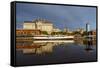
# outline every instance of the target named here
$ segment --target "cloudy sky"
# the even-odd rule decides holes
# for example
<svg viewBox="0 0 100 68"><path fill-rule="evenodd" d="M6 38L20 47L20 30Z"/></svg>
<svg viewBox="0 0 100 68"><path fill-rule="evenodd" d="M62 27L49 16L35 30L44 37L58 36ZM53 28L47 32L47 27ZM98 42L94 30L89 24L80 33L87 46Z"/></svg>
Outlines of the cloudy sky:
<svg viewBox="0 0 100 68"><path fill-rule="evenodd" d="M54 5L49 5L37 4L21 3L17 3L16 6L16 18L17 28L22 28L22 25L24 21L31 21L37 18L40 18L45 19L52 22L53 23L55 27L62 29L66 27L70 29L71 30L73 30L77 28L85 28L85 25L88 21L91 27L91 29L96 29L96 8L94 7L86 7L74 6L70 6Z"/></svg>

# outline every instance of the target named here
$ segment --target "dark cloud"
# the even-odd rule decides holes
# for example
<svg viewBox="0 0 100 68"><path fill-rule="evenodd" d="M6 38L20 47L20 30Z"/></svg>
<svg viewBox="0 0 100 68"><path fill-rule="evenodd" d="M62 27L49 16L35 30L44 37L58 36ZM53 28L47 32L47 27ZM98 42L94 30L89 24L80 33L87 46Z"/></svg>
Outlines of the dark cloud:
<svg viewBox="0 0 100 68"><path fill-rule="evenodd" d="M67 27L71 29L77 28L80 27L85 27L85 23L88 21L90 21L90 23L93 29L97 28L96 27L96 8L90 7L81 7L71 6L67 6L51 5L47 5L33 4L21 3L17 3L16 8L17 11L16 12L17 23L23 23L23 21L26 21L35 19L39 17L40 18L46 19L52 22L54 25L55 26L62 29L65 27ZM21 27L20 24L19 26Z"/></svg>

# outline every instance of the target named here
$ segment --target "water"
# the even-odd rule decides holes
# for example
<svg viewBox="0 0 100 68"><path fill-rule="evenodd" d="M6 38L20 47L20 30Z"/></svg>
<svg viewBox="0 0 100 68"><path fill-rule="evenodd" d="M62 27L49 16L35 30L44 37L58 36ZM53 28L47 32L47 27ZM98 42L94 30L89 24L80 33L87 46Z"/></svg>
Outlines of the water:
<svg viewBox="0 0 100 68"><path fill-rule="evenodd" d="M48 41L44 40L35 40L31 43L29 43L27 44L33 47L28 47L27 46L25 42L23 45L27 47L25 47L24 48L20 47L16 49L16 64L19 65L29 65L42 64L57 63L67 63L82 62L86 62L95 61L97 60L96 53L96 41L86 41L80 40L76 41L72 40L46 40ZM17 43L17 44L21 44L22 45L21 43Z"/></svg>

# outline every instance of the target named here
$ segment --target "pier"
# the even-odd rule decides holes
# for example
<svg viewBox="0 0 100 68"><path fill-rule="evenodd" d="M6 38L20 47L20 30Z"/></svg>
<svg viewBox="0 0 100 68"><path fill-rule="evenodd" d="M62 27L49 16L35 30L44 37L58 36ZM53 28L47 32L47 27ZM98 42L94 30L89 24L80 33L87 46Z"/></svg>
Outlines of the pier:
<svg viewBox="0 0 100 68"><path fill-rule="evenodd" d="M36 39L41 40L51 40L49 39L54 40L64 40L62 39L70 40L74 39L74 36L34 36L33 39L38 40Z"/></svg>

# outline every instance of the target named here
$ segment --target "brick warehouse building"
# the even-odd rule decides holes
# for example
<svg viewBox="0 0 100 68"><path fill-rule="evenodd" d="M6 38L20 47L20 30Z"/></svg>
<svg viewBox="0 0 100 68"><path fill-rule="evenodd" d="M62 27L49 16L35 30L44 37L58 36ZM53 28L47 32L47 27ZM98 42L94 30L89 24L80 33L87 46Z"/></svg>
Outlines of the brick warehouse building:
<svg viewBox="0 0 100 68"><path fill-rule="evenodd" d="M41 31L39 30L35 30L29 29L25 30L27 29L17 29L16 32L16 36L27 36L40 35L41 33Z"/></svg>
<svg viewBox="0 0 100 68"><path fill-rule="evenodd" d="M41 33L41 31L39 30L35 30L29 29L25 30L27 29L17 29L16 32L16 41L17 43L15 44L19 45L24 45L23 42L28 44L25 45L29 44L28 45L32 43L33 41L33 40L32 36L36 35L40 35ZM21 44L21 43L22 43L23 44Z"/></svg>

